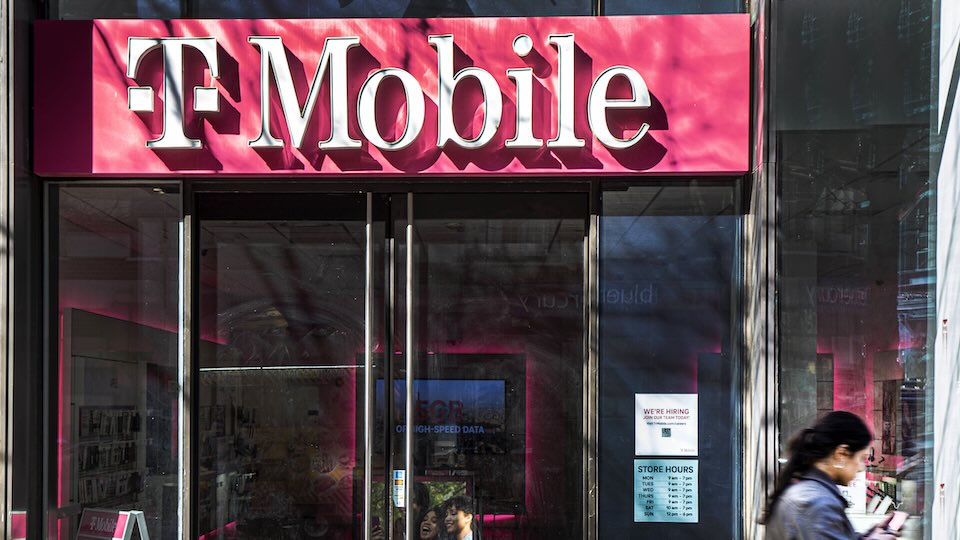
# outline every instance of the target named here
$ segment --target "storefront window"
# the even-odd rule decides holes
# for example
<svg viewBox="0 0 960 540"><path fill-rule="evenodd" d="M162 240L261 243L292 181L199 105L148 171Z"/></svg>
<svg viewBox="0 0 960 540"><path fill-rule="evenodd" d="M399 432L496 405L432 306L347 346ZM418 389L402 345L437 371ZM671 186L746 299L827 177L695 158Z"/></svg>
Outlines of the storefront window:
<svg viewBox="0 0 960 540"><path fill-rule="evenodd" d="M656 15L681 14L741 13L746 10L747 4L746 0L685 0L681 1L673 0L603 0L603 15Z"/></svg>
<svg viewBox="0 0 960 540"><path fill-rule="evenodd" d="M740 369L736 323L740 222L734 185L647 185L603 192L600 231L599 480L599 538L737 538L740 529L739 392Z"/></svg>
<svg viewBox="0 0 960 540"><path fill-rule="evenodd" d="M191 16L206 18L337 18L382 17L427 18L435 17L514 16L583 16L596 14L597 2L589 0L531 0L527 1L505 0L484 1L470 0L280 0L267 1L249 0L189 0L185 2L177 0L127 0L112 2L100 0L58 0L56 18L65 19L119 18L177 18ZM747 4L744 0L698 0L678 2L674 0L603 0L601 15L643 15L743 13Z"/></svg>
<svg viewBox="0 0 960 540"><path fill-rule="evenodd" d="M594 0L497 0L489 1L467 0L283 0L262 1L256 0L129 0L107 2L100 0L58 0L56 17L62 19L125 18L176 18L193 16L204 18L348 18L381 17L396 18L546 16L584 16L597 14L598 3ZM675 0L604 0L599 5L603 15L651 15L741 13L746 10L747 2L743 0L695 0L679 2Z"/></svg>
<svg viewBox="0 0 960 540"><path fill-rule="evenodd" d="M275 0L268 1L246 0L134 0L109 1L96 0L58 0L56 18L65 19L121 18L164 19L187 17L216 18L356 18L360 17L413 18L490 16L581 16L594 14L594 3L589 0L529 0L525 1L503 0L486 1L468 0Z"/></svg>
<svg viewBox="0 0 960 540"><path fill-rule="evenodd" d="M58 301L50 323L56 325L56 384L59 391L50 399L55 407L55 506L52 510L50 537L71 538L78 536L78 528L94 526L95 518L116 516L118 511L142 511L151 538L164 539L178 538L180 489L178 419L179 194L176 187L76 187L54 186L51 191L51 211L55 218L52 235L54 288Z"/></svg>
<svg viewBox="0 0 960 540"><path fill-rule="evenodd" d="M778 175L781 211L779 260L780 358L780 447L795 432L831 410L846 410L861 416L874 432L865 475L847 490L853 524L861 531L894 507L911 513L904 538L929 538L929 513L932 500L932 384L934 323L933 188L929 166L931 146L931 54L933 1L905 0L897 2L837 5L833 2L779 3L776 96Z"/></svg>
<svg viewBox="0 0 960 540"><path fill-rule="evenodd" d="M196 0L200 17L227 18L252 17L271 18L293 18L400 17L415 18L491 16L537 16L590 15L592 11L591 3L587 0L533 0L520 2L509 0L479 1L475 0L311 0L307 1L289 0L276 0L268 2L253 0L238 1L230 0Z"/></svg>
<svg viewBox="0 0 960 540"><path fill-rule="evenodd" d="M157 19L179 18L184 16L180 0L60 0L55 4L58 11L55 18L67 20L104 18Z"/></svg>

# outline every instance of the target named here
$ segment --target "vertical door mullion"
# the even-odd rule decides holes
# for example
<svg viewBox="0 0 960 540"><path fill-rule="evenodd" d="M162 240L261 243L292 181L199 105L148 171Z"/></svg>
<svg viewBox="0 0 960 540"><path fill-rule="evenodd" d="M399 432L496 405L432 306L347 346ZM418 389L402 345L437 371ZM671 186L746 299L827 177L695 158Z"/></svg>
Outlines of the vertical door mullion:
<svg viewBox="0 0 960 540"><path fill-rule="evenodd" d="M372 326L374 306L373 282L374 263L373 242L373 194L368 191L366 200L365 289L365 319L364 394L364 475L363 508L363 540L369 540L372 535L372 471L373 437L372 399L373 389L373 330Z"/></svg>
<svg viewBox="0 0 960 540"><path fill-rule="evenodd" d="M413 403L414 389L414 311L413 307L414 297L413 283L414 257L413 229L414 225L414 195L411 191L407 194L406 253L406 348L405 420L405 474L404 485L405 521L405 538L413 538L413 517L410 511L412 502L413 482L413 463L414 407Z"/></svg>
<svg viewBox="0 0 960 540"><path fill-rule="evenodd" d="M387 540L391 539L392 529L386 524L392 524L394 511L392 501L392 473L394 465L394 411L394 366L396 309L396 264L397 244L395 235L393 198L386 207L385 224L386 250L384 332L384 384L383 413L384 417L383 440L383 468L384 480L383 501L385 517L385 533Z"/></svg>
<svg viewBox="0 0 960 540"><path fill-rule="evenodd" d="M181 214L179 246L180 255L179 282L179 326L180 338L178 342L178 416L178 469L180 473L180 487L178 499L178 537L182 540L189 540L197 537L196 498L193 492L194 480L197 476L194 441L196 431L191 415L197 402L195 368L199 368L195 361L199 337L198 326L200 318L196 312L199 308L197 285L199 263L195 260L199 239L195 200L190 183L181 183Z"/></svg>
<svg viewBox="0 0 960 540"><path fill-rule="evenodd" d="M584 299L584 314L585 318L584 339L585 344L584 385L584 432L587 439L584 445L585 488L583 492L583 501L585 521L583 537L588 540L596 540L598 536L598 502L597 467L599 406L598 408L599 322L599 201L600 195L598 183L591 186L584 258Z"/></svg>

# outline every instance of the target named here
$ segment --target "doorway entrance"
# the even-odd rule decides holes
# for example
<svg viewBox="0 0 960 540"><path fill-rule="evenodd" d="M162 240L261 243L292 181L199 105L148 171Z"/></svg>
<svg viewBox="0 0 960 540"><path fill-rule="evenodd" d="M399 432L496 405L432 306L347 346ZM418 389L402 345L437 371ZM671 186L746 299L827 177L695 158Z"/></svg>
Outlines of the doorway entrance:
<svg viewBox="0 0 960 540"><path fill-rule="evenodd" d="M264 538L395 539L466 538L493 540L583 537L586 282L589 203L587 193L446 193L272 194L202 193L197 196L198 367L194 434L198 528L202 537Z"/></svg>

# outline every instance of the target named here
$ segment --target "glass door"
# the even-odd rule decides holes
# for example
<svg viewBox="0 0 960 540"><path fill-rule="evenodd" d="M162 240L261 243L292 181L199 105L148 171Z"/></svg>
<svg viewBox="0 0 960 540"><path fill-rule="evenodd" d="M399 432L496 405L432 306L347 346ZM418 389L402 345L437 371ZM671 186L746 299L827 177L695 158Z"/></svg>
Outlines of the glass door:
<svg viewBox="0 0 960 540"><path fill-rule="evenodd" d="M588 208L586 194L503 193L339 195L201 195L199 199L199 391L197 413L198 519L201 538L482 539L583 538L585 249Z"/></svg>
<svg viewBox="0 0 960 540"><path fill-rule="evenodd" d="M362 487L364 432L357 429L357 388L363 388L366 326L367 208L365 195L201 194L198 199L199 235L198 245L199 336L196 404L192 413L195 420L196 506L199 538L352 538L357 529L353 493Z"/></svg>

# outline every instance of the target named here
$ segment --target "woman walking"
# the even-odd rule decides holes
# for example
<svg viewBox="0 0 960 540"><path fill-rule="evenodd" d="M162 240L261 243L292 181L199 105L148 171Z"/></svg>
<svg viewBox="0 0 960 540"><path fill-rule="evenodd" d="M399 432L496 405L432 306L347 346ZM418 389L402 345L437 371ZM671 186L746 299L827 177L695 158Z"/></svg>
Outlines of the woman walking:
<svg viewBox="0 0 960 540"><path fill-rule="evenodd" d="M849 412L836 411L828 414L813 426L795 435L788 445L789 459L782 470L764 516L767 540L891 540L899 536L883 529L889 518L864 535L857 534L845 513L847 502L836 485L848 485L863 468L868 446L872 439L870 431L859 417Z"/></svg>

